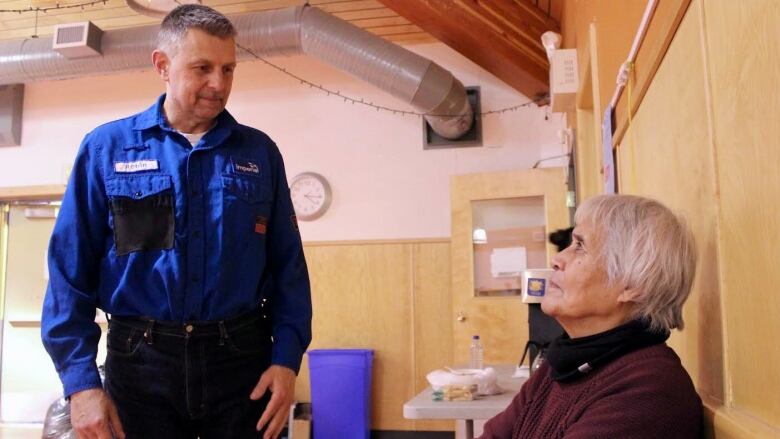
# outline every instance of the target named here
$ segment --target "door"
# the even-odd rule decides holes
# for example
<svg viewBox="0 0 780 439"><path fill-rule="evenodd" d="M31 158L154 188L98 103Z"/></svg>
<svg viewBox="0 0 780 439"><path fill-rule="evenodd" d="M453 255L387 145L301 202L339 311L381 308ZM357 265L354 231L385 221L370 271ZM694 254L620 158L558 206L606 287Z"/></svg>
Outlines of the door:
<svg viewBox="0 0 780 439"><path fill-rule="evenodd" d="M42 344L40 334L42 304L48 281L47 250L58 208L56 203L14 203L2 205L5 232L0 238L1 259L5 259L4 279L0 276L0 291L4 292L4 306L2 310L2 333L0 365L0 423L42 423L50 404L62 396L62 387L52 362ZM105 358L104 337L99 345L98 364Z"/></svg>
<svg viewBox="0 0 780 439"><path fill-rule="evenodd" d="M454 358L455 364L468 364L471 335L479 334L485 350L485 364L518 363L528 337L528 305L521 303L518 269L524 268L547 268L556 250L547 240L548 233L569 226L569 213L567 205L566 168L547 168L506 172L453 176L451 184L452 219L451 258L452 273Z"/></svg>

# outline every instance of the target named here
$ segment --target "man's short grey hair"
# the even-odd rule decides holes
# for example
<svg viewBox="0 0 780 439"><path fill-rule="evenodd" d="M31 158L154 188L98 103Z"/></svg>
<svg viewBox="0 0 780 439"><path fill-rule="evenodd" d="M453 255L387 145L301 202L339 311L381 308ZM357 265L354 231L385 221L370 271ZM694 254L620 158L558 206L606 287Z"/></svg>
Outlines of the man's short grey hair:
<svg viewBox="0 0 780 439"><path fill-rule="evenodd" d="M200 4L186 4L175 7L163 20L158 35L157 48L161 50L170 56L174 56L189 29L199 29L210 35L224 39L236 37L237 33L229 19L214 9Z"/></svg>
<svg viewBox="0 0 780 439"><path fill-rule="evenodd" d="M695 275L697 256L695 240L685 221L658 201L643 197L627 195L601 195L587 200L578 208L575 218L577 223L589 223L601 238L602 246L597 256L604 265L610 283L617 283L637 291L638 295L635 299L634 318L646 318L650 323L651 329L657 331L669 331L674 328L684 328L682 308L690 293Z"/></svg>

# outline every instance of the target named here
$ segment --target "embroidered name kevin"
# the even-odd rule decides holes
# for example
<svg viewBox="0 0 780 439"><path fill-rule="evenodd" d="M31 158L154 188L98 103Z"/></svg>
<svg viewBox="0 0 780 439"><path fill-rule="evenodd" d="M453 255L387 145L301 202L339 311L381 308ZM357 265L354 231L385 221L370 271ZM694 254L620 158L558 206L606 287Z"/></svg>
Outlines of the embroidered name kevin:
<svg viewBox="0 0 780 439"><path fill-rule="evenodd" d="M152 170L159 170L159 164L157 160L138 160L140 161L126 162L114 162L115 172L120 173L131 173Z"/></svg>

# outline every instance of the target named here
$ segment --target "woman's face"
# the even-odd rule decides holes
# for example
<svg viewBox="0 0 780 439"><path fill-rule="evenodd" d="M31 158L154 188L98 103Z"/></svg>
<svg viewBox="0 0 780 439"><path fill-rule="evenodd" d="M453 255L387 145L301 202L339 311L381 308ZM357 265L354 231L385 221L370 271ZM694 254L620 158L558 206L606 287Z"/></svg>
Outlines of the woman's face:
<svg viewBox="0 0 780 439"><path fill-rule="evenodd" d="M609 285L605 266L599 259L603 239L595 226L590 221L577 225L573 231L572 244L553 258L554 272L551 277L550 284L541 303L543 311L557 320L572 338L590 335L611 329L629 320L629 308L622 285Z"/></svg>

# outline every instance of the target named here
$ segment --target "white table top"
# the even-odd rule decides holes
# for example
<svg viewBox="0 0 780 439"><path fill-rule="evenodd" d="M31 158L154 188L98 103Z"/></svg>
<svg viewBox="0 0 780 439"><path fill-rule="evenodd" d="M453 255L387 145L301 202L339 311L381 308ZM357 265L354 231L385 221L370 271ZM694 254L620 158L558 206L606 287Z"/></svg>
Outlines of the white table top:
<svg viewBox="0 0 780 439"><path fill-rule="evenodd" d="M403 410L404 418L409 419L454 419L475 420L490 419L504 410L519 391L526 378L511 378L515 370L515 365L497 365L492 367L496 370L498 386L505 391L497 395L487 396L471 401L433 401L432 394L433 390L429 387L404 404Z"/></svg>

